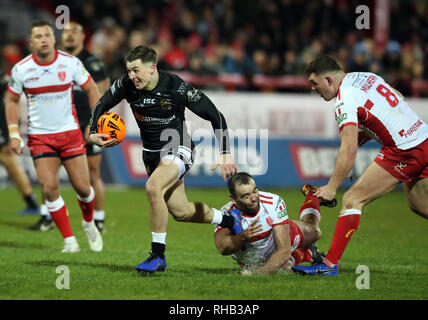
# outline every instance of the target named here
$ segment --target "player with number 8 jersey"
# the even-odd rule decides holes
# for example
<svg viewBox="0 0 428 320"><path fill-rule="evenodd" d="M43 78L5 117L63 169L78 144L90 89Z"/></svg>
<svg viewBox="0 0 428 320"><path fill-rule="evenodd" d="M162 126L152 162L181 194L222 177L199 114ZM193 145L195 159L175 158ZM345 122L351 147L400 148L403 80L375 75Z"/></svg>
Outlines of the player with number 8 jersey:
<svg viewBox="0 0 428 320"><path fill-rule="evenodd" d="M351 125L358 126L365 134L381 143L383 146L394 147L404 150L406 150L416 146L425 140L428 136L428 126L408 105L404 99L379 76L372 73L355 72L357 73L348 73L343 79L338 91L335 107L335 114L339 127L339 132L346 126Z"/></svg>
<svg viewBox="0 0 428 320"><path fill-rule="evenodd" d="M295 267L296 271L308 274L323 274L332 268L336 269L350 239L359 226L361 213L365 206L402 183L410 209L424 218L428 218L428 126L409 106L402 95L376 74L363 72L345 73L336 60L329 56L321 56L308 65L306 73L313 89L327 101L335 99L335 117L339 127L341 143L338 153L335 167L327 185L320 187L315 195L326 200L334 200L337 190L353 167L358 147L372 138L381 143L382 148L379 154L354 184L344 195L340 213L331 245L323 264L311 267Z"/></svg>

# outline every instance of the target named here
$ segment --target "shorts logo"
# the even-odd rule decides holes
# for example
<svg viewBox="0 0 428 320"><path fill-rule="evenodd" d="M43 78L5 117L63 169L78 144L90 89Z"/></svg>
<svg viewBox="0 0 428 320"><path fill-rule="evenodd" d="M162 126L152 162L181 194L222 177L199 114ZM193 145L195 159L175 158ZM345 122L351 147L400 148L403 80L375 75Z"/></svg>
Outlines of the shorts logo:
<svg viewBox="0 0 428 320"><path fill-rule="evenodd" d="M401 162L395 166L396 171L397 170L401 170L405 168L406 166L407 168L407 164L403 162Z"/></svg>
<svg viewBox="0 0 428 320"><path fill-rule="evenodd" d="M66 72L64 71L59 71L58 73L58 77L61 82L64 82L66 78Z"/></svg>
<svg viewBox="0 0 428 320"><path fill-rule="evenodd" d="M394 170L398 172L405 178L409 178L410 177L406 175L403 171L403 169L407 167L407 164L403 162L400 162L400 163L394 166Z"/></svg>

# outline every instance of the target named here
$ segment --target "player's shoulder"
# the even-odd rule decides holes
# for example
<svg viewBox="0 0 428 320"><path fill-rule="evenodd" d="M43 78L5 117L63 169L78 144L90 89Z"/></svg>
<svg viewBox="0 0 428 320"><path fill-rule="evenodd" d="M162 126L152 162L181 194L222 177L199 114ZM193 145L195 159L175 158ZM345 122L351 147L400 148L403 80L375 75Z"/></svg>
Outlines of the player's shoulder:
<svg viewBox="0 0 428 320"><path fill-rule="evenodd" d="M103 61L90 52L85 49L83 49L77 56L82 62L87 69L93 69L94 71L98 71L102 69L104 66Z"/></svg>
<svg viewBox="0 0 428 320"><path fill-rule="evenodd" d="M169 90L173 92L176 92L182 95L184 95L188 84L179 76L173 73L162 70L159 70L159 87L165 90Z"/></svg>
<svg viewBox="0 0 428 320"><path fill-rule="evenodd" d="M279 195L272 193L263 191L259 191L259 198L261 202L268 205L272 205L272 206L276 205L280 198L282 201L282 199Z"/></svg>
<svg viewBox="0 0 428 320"><path fill-rule="evenodd" d="M58 57L64 59L70 59L76 61L79 59L74 56L66 52L61 50L57 50L58 54Z"/></svg>
<svg viewBox="0 0 428 320"><path fill-rule="evenodd" d="M14 65L12 69L15 71L22 70L22 69L27 67L30 63L34 61L33 58L33 54L30 54L28 55L19 61Z"/></svg>
<svg viewBox="0 0 428 320"><path fill-rule="evenodd" d="M373 79L373 77L369 77L374 74L362 72L352 72L346 74L339 86L336 99L336 107L343 105L344 103L355 102L359 99L358 98L365 94L365 93L362 89L368 78Z"/></svg>
<svg viewBox="0 0 428 320"><path fill-rule="evenodd" d="M115 95L117 91L118 92L123 92L121 93L127 94L128 92L135 91L135 87L133 83L127 74L124 74L124 75L114 81L110 88L112 94Z"/></svg>

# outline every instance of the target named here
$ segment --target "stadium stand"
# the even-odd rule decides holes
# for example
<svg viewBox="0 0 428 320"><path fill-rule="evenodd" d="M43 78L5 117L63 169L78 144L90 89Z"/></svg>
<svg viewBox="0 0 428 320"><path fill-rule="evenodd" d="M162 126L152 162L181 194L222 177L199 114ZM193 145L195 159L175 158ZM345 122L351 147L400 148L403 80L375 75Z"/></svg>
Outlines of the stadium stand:
<svg viewBox="0 0 428 320"><path fill-rule="evenodd" d="M176 71L195 86L213 89L288 92L310 90L303 76L305 64L321 53L335 54L347 71L370 71L380 74L406 96L428 96L428 3L415 0L388 1L389 37L383 47L373 41L376 24L375 1L333 0L317 1L287 0L253 0L250 7L243 1L223 0L219 1L209 0L144 1L128 0L121 1L89 0L85 1L53 0L44 1L34 0L4 0L0 6L18 12L23 18L18 26L10 17L0 16L5 28L0 35L3 59L7 62L1 67L6 71L15 59L26 54L25 31L26 11L41 17L48 15L55 20L55 8L59 5L69 6L72 19L85 26L87 47L105 62L111 79L115 81L124 71L122 56L130 48L140 44L152 46L159 52L161 62L159 68ZM355 11L356 5L366 4L370 8L371 24L369 30L358 30L354 25L358 15ZM397 23L401 16L409 17L409 23Z"/></svg>

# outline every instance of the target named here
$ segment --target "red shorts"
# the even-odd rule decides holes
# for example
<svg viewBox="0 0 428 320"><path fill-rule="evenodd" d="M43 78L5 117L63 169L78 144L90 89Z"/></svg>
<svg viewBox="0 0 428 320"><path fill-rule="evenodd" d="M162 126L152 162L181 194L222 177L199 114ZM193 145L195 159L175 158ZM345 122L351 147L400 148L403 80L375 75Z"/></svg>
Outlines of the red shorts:
<svg viewBox="0 0 428 320"><path fill-rule="evenodd" d="M291 251L293 251L301 246L303 240L303 236L302 232L296 223L291 220L289 220L290 233L291 247Z"/></svg>
<svg viewBox="0 0 428 320"><path fill-rule="evenodd" d="M49 134L28 134L28 146L30 150L31 156L35 159L43 157L60 157L63 161L79 155L86 154L86 149L84 140L80 129L76 129L71 131Z"/></svg>
<svg viewBox="0 0 428 320"><path fill-rule="evenodd" d="M409 182L417 178L428 178L428 139L417 146L406 150L402 150L395 147L383 147L374 161L393 176L400 181Z"/></svg>

